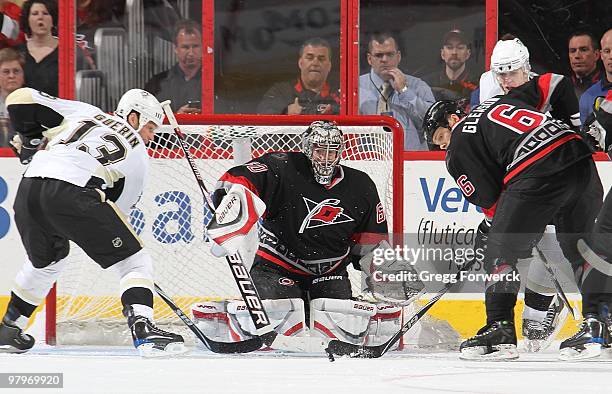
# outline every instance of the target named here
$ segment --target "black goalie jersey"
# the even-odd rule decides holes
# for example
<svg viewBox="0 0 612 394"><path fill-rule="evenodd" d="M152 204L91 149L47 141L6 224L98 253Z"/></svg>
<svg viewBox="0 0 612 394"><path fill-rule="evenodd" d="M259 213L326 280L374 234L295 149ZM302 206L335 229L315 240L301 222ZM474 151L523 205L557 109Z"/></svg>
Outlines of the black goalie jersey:
<svg viewBox="0 0 612 394"><path fill-rule="evenodd" d="M346 266L358 247L352 248L358 243L374 244L387 235L387 221L375 184L367 174L352 168L342 166L328 187L319 184L314 179L309 159L302 152L286 153L268 153L244 165L232 168L221 177L219 188L230 189L228 183L237 183L246 187L259 196L267 205L260 231L260 247L256 254L294 273L316 275L326 274Z"/></svg>
<svg viewBox="0 0 612 394"><path fill-rule="evenodd" d="M591 149L569 125L578 126L578 105L571 84L565 77L554 74L544 74L510 91L507 95L494 97L483 102L475 108L453 128L446 158L447 169L470 202L484 208L491 208L496 202L504 186L513 180L522 177L535 177L553 174L592 154Z"/></svg>

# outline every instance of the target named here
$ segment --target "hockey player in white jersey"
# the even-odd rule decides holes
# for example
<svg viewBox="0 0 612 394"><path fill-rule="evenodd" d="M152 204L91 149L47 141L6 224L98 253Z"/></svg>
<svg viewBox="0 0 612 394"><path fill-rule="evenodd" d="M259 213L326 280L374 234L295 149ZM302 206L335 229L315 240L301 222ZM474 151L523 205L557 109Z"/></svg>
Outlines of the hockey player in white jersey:
<svg viewBox="0 0 612 394"><path fill-rule="evenodd" d="M23 333L30 316L42 301L66 264L70 240L75 241L102 269L110 268L118 274L122 306L136 347L144 357L185 352L184 342L181 336L158 329L153 323L153 272L152 259L125 219L142 194L148 171L148 157L146 146L153 138L164 117L162 107L154 96L140 89L132 89L122 96L114 115L110 115L89 104L59 99L28 88L21 88L7 97L6 103L13 126L20 136L14 144L23 162L31 161L19 186L14 205L15 221L27 254L26 260L16 279L7 310L0 325L0 351L18 353L28 351L34 344L34 337ZM49 141L45 150L34 150L43 137Z"/></svg>

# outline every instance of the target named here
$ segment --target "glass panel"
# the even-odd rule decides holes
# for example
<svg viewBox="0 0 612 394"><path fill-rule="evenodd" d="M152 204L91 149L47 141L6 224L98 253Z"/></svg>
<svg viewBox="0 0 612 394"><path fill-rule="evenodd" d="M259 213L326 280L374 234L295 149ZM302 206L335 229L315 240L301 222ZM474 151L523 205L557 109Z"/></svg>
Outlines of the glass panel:
<svg viewBox="0 0 612 394"><path fill-rule="evenodd" d="M594 50L591 50L590 40L583 36L589 48L589 53L581 55L574 63L575 72L571 69L568 53L568 40L571 34L579 31L589 32L594 36L597 47L604 32L611 27L610 23L612 16L612 3L595 1L581 2L566 0L554 2L534 2L527 0L518 0L510 2L499 2L499 38L508 33L518 36L529 50L532 70L537 73L552 72L573 76L572 81L578 96L583 92L603 74L601 65ZM580 75L576 79L576 72Z"/></svg>
<svg viewBox="0 0 612 394"><path fill-rule="evenodd" d="M403 125L405 134L405 150L428 150L420 132L423 116L435 99L462 99L467 107L472 92L477 86L480 75L484 70L485 28L485 0L428 1L406 0L360 0L360 95L359 113L364 114L386 113L396 118ZM368 55L368 44L372 35L380 32L389 32L391 37L377 36ZM383 81L390 81L389 98L383 88Z"/></svg>
<svg viewBox="0 0 612 394"><path fill-rule="evenodd" d="M34 2L27 2L20 8L21 2L0 1L0 13L2 17L2 31L0 37L0 69L0 147L7 146L14 132L11 128L4 102L6 96L18 88L25 86L49 93L54 96L58 96L58 69L59 41L57 37L58 25L58 9L56 0L38 0ZM20 26L20 13L28 16L25 22L25 26Z"/></svg>
<svg viewBox="0 0 612 394"><path fill-rule="evenodd" d="M338 112L340 26L340 0L329 1L295 0L290 2L275 0L239 0L235 1L215 0L215 113L288 113L296 112L307 113ZM331 65L327 59L318 60L319 56L327 57L320 41L311 47L314 59L302 62L304 69L311 68L303 84L311 83L315 90L320 90L320 95L297 87L299 78L298 61L300 46L307 40L319 37L326 40L331 48ZM330 69L325 87L316 81L323 81L326 68ZM297 96L299 105L294 105Z"/></svg>
<svg viewBox="0 0 612 394"><path fill-rule="evenodd" d="M187 102L191 101L194 106L188 108L190 112L199 112L198 104L201 99L201 0L77 0L77 70L75 87L77 99L91 103L108 111L112 111L123 93L130 88L141 88L149 90L161 101L171 99L174 112L185 112ZM179 22L183 28L178 31L184 50L176 52L174 42ZM177 63L178 52L183 61Z"/></svg>

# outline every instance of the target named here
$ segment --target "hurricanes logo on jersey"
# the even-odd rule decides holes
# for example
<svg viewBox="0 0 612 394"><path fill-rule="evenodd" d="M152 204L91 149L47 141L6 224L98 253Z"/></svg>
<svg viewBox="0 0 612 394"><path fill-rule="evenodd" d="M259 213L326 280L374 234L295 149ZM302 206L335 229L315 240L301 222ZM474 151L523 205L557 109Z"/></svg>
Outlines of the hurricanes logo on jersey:
<svg viewBox="0 0 612 394"><path fill-rule="evenodd" d="M341 203L339 199L328 198L318 203L303 196L303 199L306 205L308 212L301 225L298 233L302 233L307 229L336 224L354 221L354 219L344 213L344 208L337 206Z"/></svg>

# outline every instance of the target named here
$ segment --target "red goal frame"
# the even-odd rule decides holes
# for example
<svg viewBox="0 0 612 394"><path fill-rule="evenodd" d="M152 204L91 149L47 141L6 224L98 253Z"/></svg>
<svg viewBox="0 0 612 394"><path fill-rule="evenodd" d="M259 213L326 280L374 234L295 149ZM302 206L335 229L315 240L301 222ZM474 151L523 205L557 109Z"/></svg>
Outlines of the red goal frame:
<svg viewBox="0 0 612 394"><path fill-rule="evenodd" d="M359 126L386 127L393 135L393 200L392 204L393 214L393 223L392 234L399 234L403 232L403 155L403 129L400 123L393 118L386 116L348 116L340 115L336 116L294 115L189 115L176 114L177 120L181 125L214 125L295 126L306 125L313 121L322 119L335 121L339 126ZM57 298L56 285L54 285L46 297L45 318L45 335L46 343L54 346L57 342L56 316Z"/></svg>

